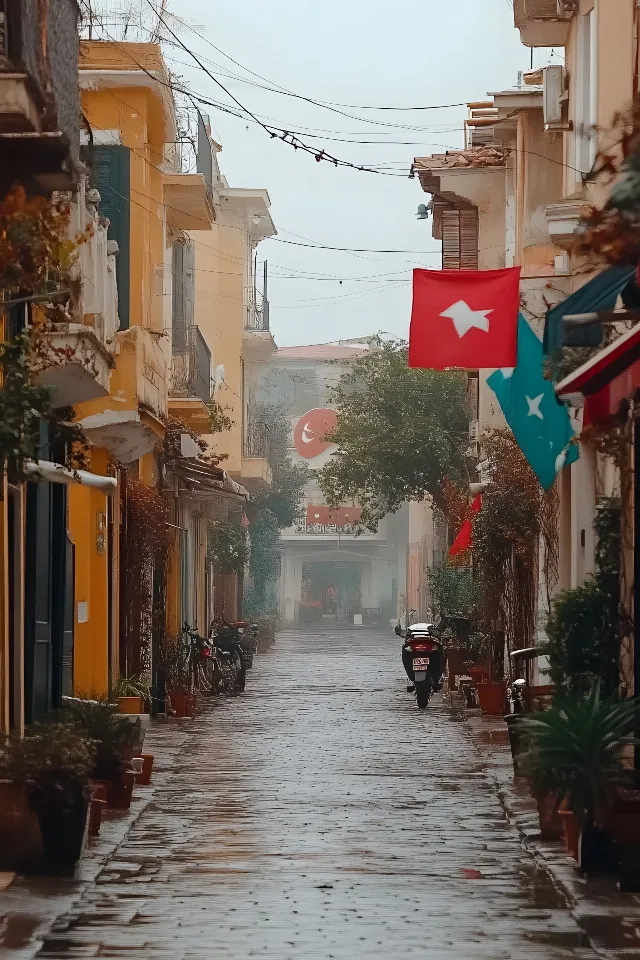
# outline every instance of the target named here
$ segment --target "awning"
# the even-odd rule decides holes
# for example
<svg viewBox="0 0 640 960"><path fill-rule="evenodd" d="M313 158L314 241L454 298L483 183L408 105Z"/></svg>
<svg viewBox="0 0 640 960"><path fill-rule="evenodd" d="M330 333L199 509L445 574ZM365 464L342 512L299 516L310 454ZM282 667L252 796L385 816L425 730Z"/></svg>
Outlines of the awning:
<svg viewBox="0 0 640 960"><path fill-rule="evenodd" d="M593 422L617 415L622 401L631 397L640 384L640 322L560 382L555 389L558 396L578 404L584 402L583 427Z"/></svg>
<svg viewBox="0 0 640 960"><path fill-rule="evenodd" d="M175 461L167 465L169 471L181 478L195 491L203 493L213 493L219 496L247 503L250 499L250 495L246 488L232 480L225 471L216 466L199 461Z"/></svg>
<svg viewBox="0 0 640 960"><path fill-rule="evenodd" d="M585 284L563 301L549 310L546 315L543 339L543 351L546 356L553 356L566 346L598 346L602 341L603 332L601 323L597 322L572 330L565 322L565 317L604 311L613 310L618 298L637 269L633 266L614 266L604 271Z"/></svg>

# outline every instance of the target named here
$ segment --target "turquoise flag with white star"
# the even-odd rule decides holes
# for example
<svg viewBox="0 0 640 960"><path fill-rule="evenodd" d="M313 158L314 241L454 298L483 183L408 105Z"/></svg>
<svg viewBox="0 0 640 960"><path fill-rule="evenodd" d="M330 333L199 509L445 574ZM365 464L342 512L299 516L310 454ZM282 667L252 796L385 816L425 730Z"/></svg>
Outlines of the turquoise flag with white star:
<svg viewBox="0 0 640 960"><path fill-rule="evenodd" d="M518 318L517 367L497 370L488 377L487 382L496 395L505 418L520 448L545 490L552 486L557 475L564 466L577 460L579 456L578 444L572 441L575 435L567 409L557 401L552 382L544 378L543 369L543 350L541 342L521 313Z"/></svg>

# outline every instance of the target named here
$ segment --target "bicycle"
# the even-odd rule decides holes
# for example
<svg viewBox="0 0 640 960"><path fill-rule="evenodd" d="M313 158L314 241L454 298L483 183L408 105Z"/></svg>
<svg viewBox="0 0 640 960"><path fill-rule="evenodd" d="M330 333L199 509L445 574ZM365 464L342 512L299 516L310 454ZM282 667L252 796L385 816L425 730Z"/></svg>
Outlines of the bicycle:
<svg viewBox="0 0 640 960"><path fill-rule="evenodd" d="M197 690L205 695L211 695L217 692L220 684L220 672L215 653L209 641L199 635L196 629L185 622L182 632L185 660L184 664L185 672L189 678L189 685L191 690Z"/></svg>

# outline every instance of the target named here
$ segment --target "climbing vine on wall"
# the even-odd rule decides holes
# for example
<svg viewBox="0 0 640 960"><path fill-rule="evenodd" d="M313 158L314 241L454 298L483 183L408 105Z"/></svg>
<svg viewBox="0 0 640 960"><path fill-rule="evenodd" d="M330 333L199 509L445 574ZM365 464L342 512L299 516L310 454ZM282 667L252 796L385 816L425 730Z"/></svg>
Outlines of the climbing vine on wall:
<svg viewBox="0 0 640 960"><path fill-rule="evenodd" d="M74 298L74 285L70 279L79 246L90 232L71 238L69 228L70 212L68 203L52 201L42 197L28 197L22 187L16 185L0 203L0 289L5 299L25 302L52 294L52 301L44 300L31 313L31 326L0 345L0 369L2 376L0 391L0 468L15 478L23 477L25 460L37 458L41 421L46 416L53 420L65 418L51 412L49 392L34 382L34 375L44 366L69 359L51 355L42 331L58 320L69 320L66 303ZM79 446L70 442L68 449L74 465ZM60 301L57 296L62 288L64 292Z"/></svg>
<svg viewBox="0 0 640 960"><path fill-rule="evenodd" d="M534 640L541 508L543 492L534 474L510 432L497 430L483 438L483 445L492 470L490 483L483 496L482 509L474 522L474 557L478 565L481 619L484 631L491 639L491 665L494 676L499 677L503 672L504 643L528 646Z"/></svg>
<svg viewBox="0 0 640 960"><path fill-rule="evenodd" d="M149 669L153 619L153 584L154 570L165 571L174 532L169 523L169 505L166 495L154 487L148 486L137 479L127 476L123 486L123 512L121 532L121 581L123 589L121 608L123 620L121 634L121 674L129 676L139 676Z"/></svg>

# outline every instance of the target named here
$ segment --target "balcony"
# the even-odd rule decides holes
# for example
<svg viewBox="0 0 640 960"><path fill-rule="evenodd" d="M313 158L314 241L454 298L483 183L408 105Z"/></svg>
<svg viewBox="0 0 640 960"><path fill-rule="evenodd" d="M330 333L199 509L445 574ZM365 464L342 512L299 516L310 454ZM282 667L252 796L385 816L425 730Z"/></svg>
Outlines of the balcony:
<svg viewBox="0 0 640 960"><path fill-rule="evenodd" d="M172 360L171 385L169 396L169 412L183 420L195 431L201 433L210 433L210 418L209 405L211 398L211 353L207 343L198 326L192 323L187 329L187 348L185 352L174 356Z"/></svg>
<svg viewBox="0 0 640 960"><path fill-rule="evenodd" d="M254 286L244 288L244 305L243 354L246 360L264 360L276 350L275 342L270 332L269 301Z"/></svg>
<svg viewBox="0 0 640 960"><path fill-rule="evenodd" d="M556 245L566 250L571 251L576 241L576 235L585 201L580 198L567 198L557 203L546 206L545 213L550 240Z"/></svg>
<svg viewBox="0 0 640 960"><path fill-rule="evenodd" d="M77 24L78 11L76 0L58 0L45 6L34 0L0 0L0 188L6 188L15 178L26 184L31 179L45 192L70 189L76 179L79 159L80 111L78 80L78 60L79 44ZM46 25L40 22L41 8L46 10Z"/></svg>
<svg viewBox="0 0 640 960"><path fill-rule="evenodd" d="M268 424L261 422L254 422L248 427L243 444L243 452L240 472L233 478L252 492L258 491L271 486L273 481L272 472L269 460L271 453L271 432Z"/></svg>
<svg viewBox="0 0 640 960"><path fill-rule="evenodd" d="M531 47L564 46L567 40L569 28L569 22L578 4L578 0L514 0L514 25L520 32L522 43Z"/></svg>
<svg viewBox="0 0 640 960"><path fill-rule="evenodd" d="M209 230L216 219L214 206L209 187L203 173L174 173L165 175L164 182L164 194L167 207L167 218L170 226L178 230Z"/></svg>
<svg viewBox="0 0 640 960"><path fill-rule="evenodd" d="M37 382L51 390L52 402L57 406L72 406L105 396L109 393L110 373L115 364L116 338L118 327L116 268L117 245L107 240L107 226L99 211L99 194L95 191L87 192L82 181L71 205L70 232L72 237L81 234L86 237L79 250L78 260L73 269L72 278L79 293L66 304L68 322L50 324L42 328L37 359Z"/></svg>

